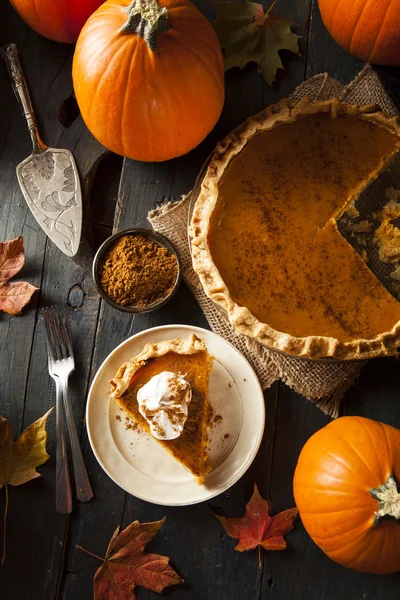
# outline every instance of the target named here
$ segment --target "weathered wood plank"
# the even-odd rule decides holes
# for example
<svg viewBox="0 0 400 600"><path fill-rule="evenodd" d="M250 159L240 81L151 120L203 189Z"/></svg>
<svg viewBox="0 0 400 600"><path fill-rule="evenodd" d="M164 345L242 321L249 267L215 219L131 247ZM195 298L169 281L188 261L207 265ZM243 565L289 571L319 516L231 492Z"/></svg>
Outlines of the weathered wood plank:
<svg viewBox="0 0 400 600"><path fill-rule="evenodd" d="M71 396L79 429L82 425L89 368L99 303L90 275L90 255L85 242L77 264L59 252L46 238L29 211L19 189L15 174L16 165L31 152L29 137L24 120L12 91L4 65L0 64L1 89L0 146L1 151L0 176L1 217L0 226L1 239L9 239L21 233L25 239L27 264L21 275L39 286L41 290L25 314L19 318L0 317L0 372L1 414L9 418L18 433L45 412L54 402L51 384L47 372L47 353L42 325L38 319L38 309L49 302L69 310L76 351L77 371L71 380ZM10 502L8 540L8 560L0 573L1 587L14 597L55 598L58 590L69 519L56 515L54 498L55 448L54 415L49 420L49 449L52 459L41 468L42 478L10 491ZM2 43L13 41L18 43L31 92L43 140L51 145L73 149L84 182L98 158L104 151L93 139L79 119L67 129L59 122L59 106L72 94L71 69L72 47L56 44L39 37L25 26L7 2L2 7L0 30ZM29 577L21 577L21 567L29 564ZM4 495L1 494L0 511L4 508Z"/></svg>

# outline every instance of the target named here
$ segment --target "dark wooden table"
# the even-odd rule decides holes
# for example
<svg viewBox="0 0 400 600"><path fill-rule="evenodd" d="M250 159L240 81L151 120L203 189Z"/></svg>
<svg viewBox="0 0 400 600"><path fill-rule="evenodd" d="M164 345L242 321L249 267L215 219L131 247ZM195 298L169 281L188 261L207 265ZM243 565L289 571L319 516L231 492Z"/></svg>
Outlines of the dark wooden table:
<svg viewBox="0 0 400 600"><path fill-rule="evenodd" d="M77 504L69 518L55 513L55 416L49 419L48 448L52 458L40 469L42 477L10 491L7 562L0 570L0 600L86 600L92 597L93 575L100 564L76 548L77 543L103 556L112 531L119 525L125 526L135 519L149 521L167 517L166 524L151 545L153 551L172 556L172 563L188 584L171 589L167 595L175 600L253 600L257 598L281 600L390 600L400 597L400 575L377 576L349 571L330 561L310 540L298 519L295 530L288 535L289 549L285 552L263 552L261 570L254 552L240 554L233 550L235 542L227 536L213 513L215 509L241 517L255 481L265 497L271 496L274 512L293 506L292 479L299 451L307 439L330 420L312 404L280 383L265 392L267 418L264 439L256 460L242 479L226 493L210 502L184 508L164 508L139 501L116 486L100 468L88 444L84 420L86 398L90 382L104 358L114 347L129 336L148 327L177 322L207 327L207 323L185 285L165 308L149 315L134 317L117 312L100 302L91 278L91 260L95 246L110 233L115 210L114 228L121 228L145 223L147 211L166 197L178 197L190 189L203 162L217 140L249 116L290 93L303 79L324 71L347 84L363 66L334 43L322 25L316 0L279 0L275 10L297 24L296 30L301 36L302 58L284 56L286 70L272 90L264 83L252 65L241 71L235 69L226 74L226 104L220 121L207 140L187 156L162 164L145 164L125 161L106 153L87 131L79 115L72 94L71 71L72 47L53 43L35 34L16 15L7 0L2 0L0 11L0 42L16 42L20 49L43 136L48 145L66 147L73 151L80 169L85 193L86 241L78 259L73 262L56 249L39 228L23 200L15 175L16 165L30 153L30 142L24 121L11 89L4 65L0 65L0 241L24 235L27 261L22 275L42 289L23 316L15 318L0 314L0 413L8 419L18 434L54 404L54 392L48 375L45 337L38 310L51 302L69 311L78 368L71 379L74 412L95 497L89 505ZM396 360L374 360L365 367L356 386L348 391L343 406L344 414L364 415L400 427L400 377ZM400 107L400 75L395 69L380 69L380 74ZM156 599L158 595L137 588L138 599ZM209 18L213 8L205 2L200 7ZM0 492L0 515L4 509L4 492Z"/></svg>

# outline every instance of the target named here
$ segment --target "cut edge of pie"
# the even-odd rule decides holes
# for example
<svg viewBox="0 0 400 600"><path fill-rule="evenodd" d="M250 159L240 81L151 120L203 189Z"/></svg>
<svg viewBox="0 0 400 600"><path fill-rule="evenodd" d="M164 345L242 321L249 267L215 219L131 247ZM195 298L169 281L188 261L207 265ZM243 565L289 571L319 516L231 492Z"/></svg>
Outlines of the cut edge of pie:
<svg viewBox="0 0 400 600"><path fill-rule="evenodd" d="M357 106L343 103L336 98L325 101L315 101L306 97L295 103L284 99L250 118L226 136L224 140L217 145L205 175L194 209L189 229L193 266L198 275L206 295L226 311L230 323L240 332L268 346L295 356L313 358L334 358L342 360L362 360L380 356L397 355L400 344L400 321L389 331L384 332L371 339L360 338L349 341L341 341L332 337L317 335L297 337L289 333L284 333L257 319L249 309L236 303L233 299L213 259L208 241L209 223L219 197L218 185L229 163L246 145L257 134L271 130L277 125L294 123L300 116L321 113L329 114L333 117L344 115L349 116L356 116L387 130L400 139L400 125L398 117L387 117L377 105ZM397 152L398 147L367 179L361 182L344 202L342 207L331 221L336 226L335 220L352 207L359 194L386 168Z"/></svg>
<svg viewBox="0 0 400 600"><path fill-rule="evenodd" d="M209 353L204 341L192 333L187 339L183 340L178 338L156 343L148 343L138 355L132 358L121 366L114 377L110 380L111 390L111 398L115 399L122 410L130 415L139 426L191 472L198 485L202 485L207 474L213 469L208 462L207 447L207 432L212 416L212 409L210 405L208 393L208 384L213 365L213 358ZM122 400L124 393L129 389L136 374L152 360L171 354L186 356L194 355L202 352L205 356L205 370L204 377L206 382L204 414L202 420L198 425L201 429L201 442L198 449L201 472L197 474L192 470L187 462L176 456L169 445L167 440L160 440L152 436L149 427L143 418L140 423ZM190 404L189 406L189 418L190 416Z"/></svg>

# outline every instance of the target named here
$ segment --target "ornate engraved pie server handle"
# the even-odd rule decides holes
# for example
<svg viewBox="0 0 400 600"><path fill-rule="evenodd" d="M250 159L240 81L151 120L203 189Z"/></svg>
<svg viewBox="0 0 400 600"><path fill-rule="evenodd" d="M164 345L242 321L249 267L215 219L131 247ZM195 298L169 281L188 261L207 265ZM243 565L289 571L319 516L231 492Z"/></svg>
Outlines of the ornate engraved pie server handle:
<svg viewBox="0 0 400 600"><path fill-rule="evenodd" d="M1 47L1 52L5 60L12 83L14 91L21 104L28 126L32 141L34 153L39 153L46 149L45 145L41 140L38 131L34 111L19 55L18 48L14 43Z"/></svg>

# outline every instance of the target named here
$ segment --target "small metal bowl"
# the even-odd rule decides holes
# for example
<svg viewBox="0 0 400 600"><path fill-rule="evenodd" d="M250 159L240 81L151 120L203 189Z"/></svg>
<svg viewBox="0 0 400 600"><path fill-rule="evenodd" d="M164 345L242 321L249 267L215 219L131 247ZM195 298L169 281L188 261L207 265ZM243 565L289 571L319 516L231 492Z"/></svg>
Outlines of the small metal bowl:
<svg viewBox="0 0 400 600"><path fill-rule="evenodd" d="M131 313L147 313L158 309L165 305L173 296L176 292L180 284L182 273L182 269L180 259L177 250L168 238L152 230L144 228L132 228L116 233L105 240L98 250L94 258L92 271L95 284L99 294L109 305L118 310ZM115 302L106 294L101 285L100 278L100 266L107 251L114 245L117 240L126 235L141 235L150 239L160 246L168 249L176 258L178 267L178 271L176 280L172 290L166 297L159 301L144 307L127 306L123 306Z"/></svg>

